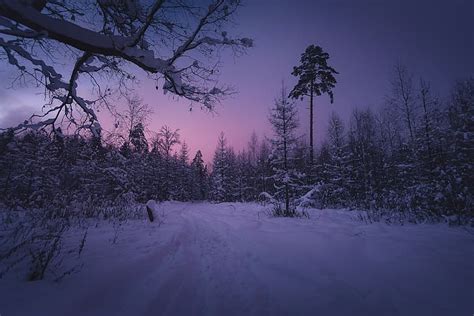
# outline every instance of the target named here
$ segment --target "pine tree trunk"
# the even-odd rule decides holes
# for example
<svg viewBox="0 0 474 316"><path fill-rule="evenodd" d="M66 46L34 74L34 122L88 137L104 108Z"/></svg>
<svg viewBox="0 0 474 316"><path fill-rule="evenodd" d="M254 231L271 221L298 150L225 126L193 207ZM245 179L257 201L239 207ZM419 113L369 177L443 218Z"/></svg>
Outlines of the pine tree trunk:
<svg viewBox="0 0 474 316"><path fill-rule="evenodd" d="M431 144L430 140L429 123L427 105L426 94L426 90L422 90L422 103L424 112L425 134L425 140L427 148L429 161L431 166L432 159Z"/></svg>
<svg viewBox="0 0 474 316"><path fill-rule="evenodd" d="M311 165L313 165L314 159L314 149L313 130L313 85L313 81L311 82L310 93L310 161Z"/></svg>

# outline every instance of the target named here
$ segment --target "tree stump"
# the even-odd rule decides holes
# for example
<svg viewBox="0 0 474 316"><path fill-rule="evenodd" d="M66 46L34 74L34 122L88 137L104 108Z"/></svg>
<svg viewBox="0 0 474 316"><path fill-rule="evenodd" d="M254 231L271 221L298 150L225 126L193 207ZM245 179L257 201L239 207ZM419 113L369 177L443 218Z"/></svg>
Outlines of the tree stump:
<svg viewBox="0 0 474 316"><path fill-rule="evenodd" d="M150 206L146 205L148 206L146 206L147 212L148 217L151 223L152 222L154 221L154 217L153 210Z"/></svg>
<svg viewBox="0 0 474 316"><path fill-rule="evenodd" d="M155 212L157 204L156 201L152 200L150 200L146 203L146 207L148 218L150 222L154 222L155 216L154 212Z"/></svg>

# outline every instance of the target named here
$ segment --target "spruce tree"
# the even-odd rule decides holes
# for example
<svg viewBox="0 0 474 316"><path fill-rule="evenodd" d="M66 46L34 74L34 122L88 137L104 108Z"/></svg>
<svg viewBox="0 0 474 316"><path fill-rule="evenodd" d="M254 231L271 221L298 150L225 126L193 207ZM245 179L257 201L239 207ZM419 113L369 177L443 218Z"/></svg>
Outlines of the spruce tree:
<svg viewBox="0 0 474 316"><path fill-rule="evenodd" d="M225 136L223 132L221 132L218 139L218 144L214 155L212 167L211 182L212 187L211 192L213 200L220 202L228 201L229 197L230 177L230 166L229 166L227 142Z"/></svg>
<svg viewBox="0 0 474 316"><path fill-rule="evenodd" d="M198 150L191 164L192 180L192 188L191 186L192 198L194 200L203 200L207 198L208 194L208 181L207 168L205 167L201 151Z"/></svg>
<svg viewBox="0 0 474 316"><path fill-rule="evenodd" d="M272 145L272 157L271 161L273 168L273 178L275 185L276 192L275 197L284 201L284 210L277 209L276 215L293 216L296 214L296 210L290 207L291 198L294 198L297 188L300 184L299 182L300 176L295 169L294 153L294 149L297 142L296 131L298 124L297 111L294 104L287 98L285 88L282 87L280 98L276 100L274 106L271 110L269 120L273 129L273 136L270 141Z"/></svg>

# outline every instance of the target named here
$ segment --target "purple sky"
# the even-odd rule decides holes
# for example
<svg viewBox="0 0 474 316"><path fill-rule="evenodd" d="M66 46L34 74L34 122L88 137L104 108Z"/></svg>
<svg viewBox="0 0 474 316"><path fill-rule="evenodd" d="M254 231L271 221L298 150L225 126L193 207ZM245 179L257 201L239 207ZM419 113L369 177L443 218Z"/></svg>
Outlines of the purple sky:
<svg viewBox="0 0 474 316"><path fill-rule="evenodd" d="M255 47L243 56L234 59L229 53L224 55L221 82L235 87L239 93L226 100L216 108L218 114L211 114L196 107L190 113L188 101L178 101L154 88L154 82L148 81L143 77L139 91L144 100L155 111L148 124L149 130L157 130L165 124L178 129L190 148L192 157L198 148L202 150L205 160L211 161L219 132L223 131L231 145L237 150L244 147L254 129L260 136L271 133L267 121L268 111L278 93L283 79L290 88L296 81L290 74L293 66L297 65L300 55L309 44L321 45L331 56L331 63L340 73L335 91L335 102L331 105L327 96L316 98L316 141L324 136L329 115L333 110L347 120L354 107L371 107L375 109L383 104L384 97L390 90L389 80L394 64L399 61L408 67L417 76L421 75L432 83L432 88L441 96L445 96L455 81L474 74L474 0L431 1L427 0L403 0L391 1L363 0L281 1L246 0L236 19L237 25L229 32L237 36L246 36L255 39ZM1 82L0 97L0 127L17 124L43 103L42 97L29 89L6 90L13 72L2 62L0 76ZM299 104L303 134L309 121L306 100Z"/></svg>

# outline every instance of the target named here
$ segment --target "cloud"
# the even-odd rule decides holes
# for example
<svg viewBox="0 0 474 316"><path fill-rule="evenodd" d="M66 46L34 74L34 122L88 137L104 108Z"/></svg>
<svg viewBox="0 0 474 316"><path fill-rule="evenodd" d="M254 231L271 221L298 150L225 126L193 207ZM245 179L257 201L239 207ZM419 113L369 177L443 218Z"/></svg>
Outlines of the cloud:
<svg viewBox="0 0 474 316"><path fill-rule="evenodd" d="M33 105L39 103L33 100L37 98L28 98L20 96L31 96L31 94L24 91L13 91L14 93L5 92L0 89L0 128L6 128L15 126L27 119L33 114L40 112L40 106Z"/></svg>

